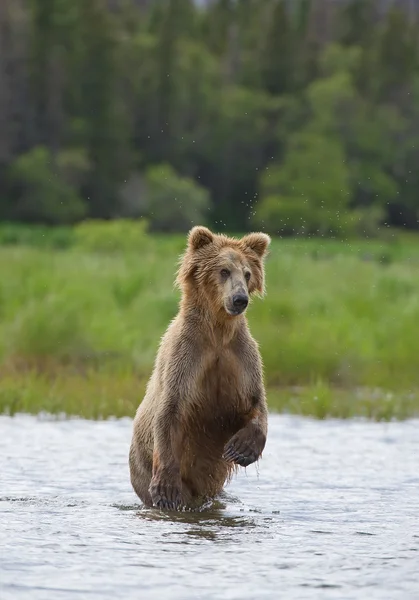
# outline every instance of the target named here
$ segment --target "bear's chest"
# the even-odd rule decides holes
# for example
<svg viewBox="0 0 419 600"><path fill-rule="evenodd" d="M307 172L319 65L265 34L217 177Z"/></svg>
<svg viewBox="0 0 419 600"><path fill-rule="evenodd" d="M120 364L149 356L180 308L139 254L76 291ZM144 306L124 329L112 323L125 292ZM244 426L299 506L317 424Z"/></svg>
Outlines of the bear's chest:
<svg viewBox="0 0 419 600"><path fill-rule="evenodd" d="M221 350L223 351L209 353L205 358L201 381L197 382L206 404L219 414L225 413L246 413L251 409L252 399L252 376L241 358L231 350Z"/></svg>

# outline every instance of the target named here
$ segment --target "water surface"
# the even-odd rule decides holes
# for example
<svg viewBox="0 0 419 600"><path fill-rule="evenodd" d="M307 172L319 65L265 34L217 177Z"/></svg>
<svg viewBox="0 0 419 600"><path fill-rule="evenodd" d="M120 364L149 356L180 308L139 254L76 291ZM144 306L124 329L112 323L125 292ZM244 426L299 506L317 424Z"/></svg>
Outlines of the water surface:
<svg viewBox="0 0 419 600"><path fill-rule="evenodd" d="M254 464L239 474L228 487L222 500L203 513L164 514L152 509L144 509L130 487L127 459L132 425L130 419L101 422L78 420L54 420L24 416L0 417L0 600L85 599L204 600L306 599L412 599L419 597L419 421L384 424L350 421L321 421L270 415L268 444L257 469Z"/></svg>

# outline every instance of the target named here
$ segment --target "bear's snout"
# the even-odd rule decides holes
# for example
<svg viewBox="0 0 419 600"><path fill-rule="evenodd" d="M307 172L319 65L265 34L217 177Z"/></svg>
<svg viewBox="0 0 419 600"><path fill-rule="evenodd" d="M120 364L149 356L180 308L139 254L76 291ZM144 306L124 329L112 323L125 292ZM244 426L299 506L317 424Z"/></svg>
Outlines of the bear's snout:
<svg viewBox="0 0 419 600"><path fill-rule="evenodd" d="M235 294L233 297L233 306L235 311L239 314L243 312L246 308L248 304L249 300L247 295L241 293L239 294Z"/></svg>

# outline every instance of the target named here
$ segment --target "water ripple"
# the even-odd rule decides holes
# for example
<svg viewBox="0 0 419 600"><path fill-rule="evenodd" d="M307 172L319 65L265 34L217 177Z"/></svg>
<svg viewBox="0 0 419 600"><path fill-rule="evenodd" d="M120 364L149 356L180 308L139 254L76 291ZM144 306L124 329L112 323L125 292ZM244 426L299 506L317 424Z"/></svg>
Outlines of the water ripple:
<svg viewBox="0 0 419 600"><path fill-rule="evenodd" d="M417 518L419 438L419 421L380 424L361 421L318 421L271 415L268 444L258 468L250 467L237 476L218 500L209 504L204 511L169 514L141 507L130 486L127 459L131 433L130 419L97 422L51 419L44 415L41 419L26 416L0 417L0 600L69 600L75 597L92 599L157 600L230 600L330 598L365 599L401 599L419 597L418 557L419 527Z"/></svg>

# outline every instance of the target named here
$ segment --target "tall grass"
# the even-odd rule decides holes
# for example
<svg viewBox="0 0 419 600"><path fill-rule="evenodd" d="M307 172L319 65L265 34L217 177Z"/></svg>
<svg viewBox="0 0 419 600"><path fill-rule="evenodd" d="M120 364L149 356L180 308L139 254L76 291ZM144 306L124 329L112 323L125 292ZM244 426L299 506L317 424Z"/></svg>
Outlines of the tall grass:
<svg viewBox="0 0 419 600"><path fill-rule="evenodd" d="M0 248L0 411L52 409L88 415L132 414L141 396L144 384L150 373L160 337L177 311L179 296L173 285L177 259L185 243L184 236L165 237L149 236L146 243L133 250L105 252L82 249L76 245L64 251L19 245ZM248 313L252 332L259 342L263 357L271 407L321 416L357 414L406 416L418 412L419 368L419 240L410 238L405 241L343 244L339 242L274 240L267 261L267 297L255 300ZM352 391L361 388L376 389L367 403L366 394ZM288 391L296 386L305 392Z"/></svg>
<svg viewBox="0 0 419 600"><path fill-rule="evenodd" d="M272 384L306 384L321 379L337 385L350 386L368 385L400 389L419 384L418 356L419 346L418 324L419 310L419 265L396 263L385 266L372 262L363 262L353 256L334 256L327 260L315 261L308 257L282 254L278 251L268 266L269 295L266 301L255 306L251 319L255 335L261 340L268 382Z"/></svg>

